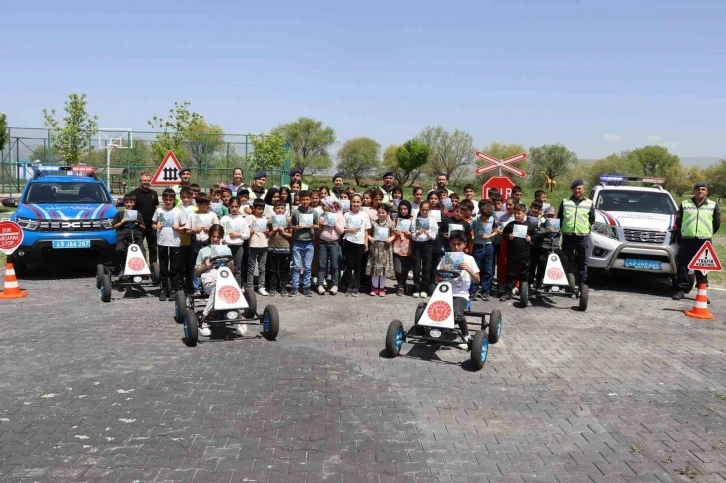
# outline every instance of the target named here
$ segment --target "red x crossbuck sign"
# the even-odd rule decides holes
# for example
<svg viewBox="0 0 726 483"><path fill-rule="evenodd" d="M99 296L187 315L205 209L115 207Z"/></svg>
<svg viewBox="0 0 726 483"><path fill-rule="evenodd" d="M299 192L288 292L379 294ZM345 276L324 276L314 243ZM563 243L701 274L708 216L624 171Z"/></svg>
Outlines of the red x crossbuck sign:
<svg viewBox="0 0 726 483"><path fill-rule="evenodd" d="M526 177L526 172L512 166L510 164L527 158L527 153L520 153L502 160L488 154L478 151L474 154L481 159L489 162L492 164L485 165L475 170L475 174L482 174L497 169L503 169L509 171L522 178Z"/></svg>

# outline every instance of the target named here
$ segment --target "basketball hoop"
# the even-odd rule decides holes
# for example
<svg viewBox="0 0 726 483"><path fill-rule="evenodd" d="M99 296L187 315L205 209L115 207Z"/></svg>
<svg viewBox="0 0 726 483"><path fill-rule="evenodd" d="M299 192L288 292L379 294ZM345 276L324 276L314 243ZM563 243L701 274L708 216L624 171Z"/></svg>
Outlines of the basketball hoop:
<svg viewBox="0 0 726 483"><path fill-rule="evenodd" d="M115 149L128 149L133 147L133 133L131 128L101 128L98 132L98 147L106 150L106 183L108 188L111 189L110 172L110 168L111 152Z"/></svg>

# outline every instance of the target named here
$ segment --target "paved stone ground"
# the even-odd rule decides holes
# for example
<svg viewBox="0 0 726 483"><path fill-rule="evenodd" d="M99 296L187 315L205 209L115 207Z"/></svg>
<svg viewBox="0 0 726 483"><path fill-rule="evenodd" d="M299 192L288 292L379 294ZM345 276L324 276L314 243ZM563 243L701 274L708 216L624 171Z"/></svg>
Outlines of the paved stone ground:
<svg viewBox="0 0 726 483"><path fill-rule="evenodd" d="M504 311L504 332L481 372L470 372L464 351L405 347L403 356L390 361L381 355L386 327L393 317L411 324L416 298L328 297L259 300L279 305L282 331L276 343L259 338L204 342L194 349L183 346L182 328L172 320L173 303L149 298L124 298L120 291L109 305L100 302L92 277L57 280L23 280L20 284L31 292L26 300L0 302L0 481L142 481L369 482L615 482L726 481L726 292L710 291L716 321L702 322L681 315L692 301L675 302L651 293L660 289L635 279L624 284L613 279L593 287L588 313L572 311L573 300L557 298L554 306L516 308L510 303L478 303L478 308L499 307Z"/></svg>

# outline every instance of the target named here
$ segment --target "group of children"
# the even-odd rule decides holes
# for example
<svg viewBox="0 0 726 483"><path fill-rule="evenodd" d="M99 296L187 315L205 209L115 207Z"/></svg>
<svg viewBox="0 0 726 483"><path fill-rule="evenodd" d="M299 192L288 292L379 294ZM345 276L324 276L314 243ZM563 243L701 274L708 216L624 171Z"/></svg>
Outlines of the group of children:
<svg viewBox="0 0 726 483"><path fill-rule="evenodd" d="M253 288L257 272L257 291L261 296L276 295L297 296L300 292L309 297L314 293L335 295L340 291L356 298L361 292L380 297L386 296L388 279L397 281L392 290L399 296L409 293L415 298L424 298L433 293L436 269L457 269L462 258L445 254L461 251L474 258L476 269L467 288L470 298L489 299L496 274L501 299L509 299L519 280L541 283L548 252L558 248L559 221L554 218L554 209L546 204L546 193L538 190L529 208L521 202L522 189L515 187L510 198L504 200L497 191L488 194L490 199L474 202L474 186L465 186L463 198L446 190L432 190L425 196L422 188L414 187L412 200L404 200L403 189L397 188L386 194L377 187L360 194L351 189L332 192L326 187L308 191L294 183L290 188L270 188L262 198L242 187L234 197L229 189L213 189L210 197L194 185L181 188L178 200L174 190L166 189L162 194L162 204L154 213L152 227L146 227L128 215L134 213L134 196L129 194L124 197L125 211L118 214L113 226L118 230L117 265L121 268L129 237L148 229L157 230L161 283L160 300L173 300L177 290L209 290L204 274L212 270L207 261L210 252L202 249L210 244L227 246L233 259L232 268L242 286ZM406 286L412 271L412 291Z"/></svg>

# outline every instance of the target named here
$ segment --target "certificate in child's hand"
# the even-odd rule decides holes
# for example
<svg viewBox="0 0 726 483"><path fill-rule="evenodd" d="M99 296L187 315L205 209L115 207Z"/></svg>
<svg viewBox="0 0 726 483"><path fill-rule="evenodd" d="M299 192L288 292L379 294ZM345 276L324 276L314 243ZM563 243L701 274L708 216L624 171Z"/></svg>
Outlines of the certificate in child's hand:
<svg viewBox="0 0 726 483"><path fill-rule="evenodd" d="M460 270L459 265L464 262L464 253L460 252L446 252L442 258L441 269L444 270Z"/></svg>
<svg viewBox="0 0 726 483"><path fill-rule="evenodd" d="M439 210L431 210L429 214L431 217L433 219L438 223L442 222L441 221L441 211Z"/></svg>
<svg viewBox="0 0 726 483"><path fill-rule="evenodd" d="M334 227L337 221L338 214L330 212L324 214L324 226L329 227Z"/></svg>
<svg viewBox="0 0 726 483"><path fill-rule="evenodd" d="M528 229L527 225L514 224L516 225L513 225L513 233L516 239L517 238L526 238Z"/></svg>
<svg viewBox="0 0 726 483"><path fill-rule="evenodd" d="M274 227L286 228L287 226L287 219L286 215L282 214L283 215L275 215L272 221Z"/></svg>
<svg viewBox="0 0 726 483"><path fill-rule="evenodd" d="M340 200L340 205L343 213L351 211L350 210L350 200Z"/></svg>
<svg viewBox="0 0 726 483"><path fill-rule="evenodd" d="M389 229L386 227L376 227L375 230L375 239L376 241L385 242L386 240L389 236Z"/></svg>
<svg viewBox="0 0 726 483"><path fill-rule="evenodd" d="M314 217L314 213L309 213L305 214L300 214L299 217L299 225L303 227L304 228L309 228L313 226Z"/></svg>
<svg viewBox="0 0 726 483"><path fill-rule="evenodd" d="M136 221L138 216L138 211L136 210L125 210L125 218L129 221Z"/></svg>
<svg viewBox="0 0 726 483"><path fill-rule="evenodd" d="M176 217L171 213L168 214L160 215L160 224L161 222L164 227L173 227L175 220Z"/></svg>
<svg viewBox="0 0 726 483"><path fill-rule="evenodd" d="M428 230L430 225L430 220L427 218L416 218L416 230Z"/></svg>
<svg viewBox="0 0 726 483"><path fill-rule="evenodd" d="M476 232L477 236L485 235L489 235L492 233L493 229L493 225L492 221L487 223L478 223L477 226Z"/></svg>
<svg viewBox="0 0 726 483"><path fill-rule="evenodd" d="M560 219L554 218L550 218L552 219L548 219L548 220L550 224L550 228L557 232L561 231L560 230L561 222L560 224Z"/></svg>
<svg viewBox="0 0 726 483"><path fill-rule="evenodd" d="M411 220L407 219L398 219L396 229L401 232L409 232L411 231L411 227L412 225Z"/></svg>
<svg viewBox="0 0 726 483"><path fill-rule="evenodd" d="M265 217L259 218L255 217L253 221L253 227L256 232L265 232L267 228L267 218Z"/></svg>
<svg viewBox="0 0 726 483"><path fill-rule="evenodd" d="M454 231L464 231L464 226L460 224L449 224L448 227L448 234L450 234Z"/></svg>
<svg viewBox="0 0 726 483"><path fill-rule="evenodd" d="M451 210L453 207L452 201L449 197L442 199L441 201L443 205L446 210Z"/></svg>

